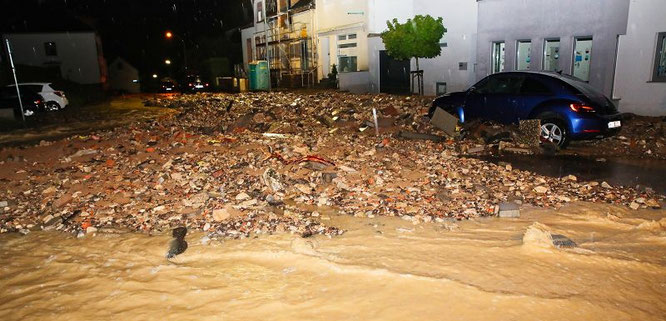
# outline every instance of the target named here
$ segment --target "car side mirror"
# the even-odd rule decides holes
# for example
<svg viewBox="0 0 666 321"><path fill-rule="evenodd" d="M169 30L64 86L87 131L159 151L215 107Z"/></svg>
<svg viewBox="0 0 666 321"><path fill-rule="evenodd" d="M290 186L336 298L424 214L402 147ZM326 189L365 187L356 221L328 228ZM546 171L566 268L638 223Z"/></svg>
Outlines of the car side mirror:
<svg viewBox="0 0 666 321"><path fill-rule="evenodd" d="M469 94L473 94L477 93L476 91L476 87L473 86L469 88L467 92L468 96Z"/></svg>

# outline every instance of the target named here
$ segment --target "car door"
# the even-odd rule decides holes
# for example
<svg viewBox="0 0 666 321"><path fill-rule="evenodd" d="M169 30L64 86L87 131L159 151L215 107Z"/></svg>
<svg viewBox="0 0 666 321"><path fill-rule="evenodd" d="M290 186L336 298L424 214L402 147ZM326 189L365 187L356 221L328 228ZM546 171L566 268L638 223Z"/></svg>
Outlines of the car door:
<svg viewBox="0 0 666 321"><path fill-rule="evenodd" d="M465 118L477 118L487 120L491 120L503 123L511 123L517 119L516 114L519 102L519 93L524 77L518 74L505 73L490 76L483 81L477 84L468 94L465 104Z"/></svg>
<svg viewBox="0 0 666 321"><path fill-rule="evenodd" d="M547 84L537 77L531 76L526 77L521 86L520 93L520 99L516 114L516 122L522 119L527 119L534 109L541 105L552 98L553 92Z"/></svg>

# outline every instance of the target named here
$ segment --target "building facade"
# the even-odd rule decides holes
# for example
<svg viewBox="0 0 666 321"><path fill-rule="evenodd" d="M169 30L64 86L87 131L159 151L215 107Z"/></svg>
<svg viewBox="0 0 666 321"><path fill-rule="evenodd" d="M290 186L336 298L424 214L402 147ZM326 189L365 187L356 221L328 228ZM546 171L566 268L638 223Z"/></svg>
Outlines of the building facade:
<svg viewBox="0 0 666 321"><path fill-rule="evenodd" d="M396 61L387 55L380 34L387 29L386 22L395 18L402 22L416 15L429 15L442 18L447 31L440 43L442 54L434 59L420 59L420 66L424 73L424 89L427 96L463 90L490 74L504 71L547 70L575 76L618 101L620 111L648 115L664 115L666 111L666 20L662 17L666 9L666 0L562 0L558 1L538 0L319 0L308 0L305 23L309 44L309 70L317 75L317 80L326 77L335 63L339 74L340 88L354 92L367 92L410 93L411 72L416 68L414 61ZM281 26L279 15L272 17L269 13L268 24L262 24L258 17L253 27L243 30L243 38L247 43L244 53L247 61L266 58L262 44L263 30L276 24ZM279 50L271 49L269 40L269 54L273 69L275 65L284 66ZM264 1L255 1L255 16L259 15ZM287 13L295 1L278 0L285 3ZM292 18L287 25L292 26L297 19ZM279 8L268 12L282 12Z"/></svg>
<svg viewBox="0 0 666 321"><path fill-rule="evenodd" d="M627 34L619 37L619 42L617 58L617 67L615 71L615 84L612 97L619 102L620 112L631 112L643 115L660 116L666 115L666 20L664 14L666 10L666 1L660 0L632 0L629 12Z"/></svg>
<svg viewBox="0 0 666 321"><path fill-rule="evenodd" d="M102 52L101 41L94 31L79 31L77 32L39 32L9 33L3 34L3 45L6 39L9 39L15 64L37 67L47 67L58 66L63 79L82 84L102 84L107 82L106 64Z"/></svg>
<svg viewBox="0 0 666 321"><path fill-rule="evenodd" d="M123 58L117 57L110 63L108 68L109 76L109 80L108 82L109 88L115 91L126 93L138 93L141 91L139 81L139 71Z"/></svg>
<svg viewBox="0 0 666 321"><path fill-rule="evenodd" d="M316 38L314 33L316 25L314 0L254 0L253 5L253 25L240 31L243 42L243 57L246 68L250 62L258 60L267 60L270 64L271 78L277 85L289 87L314 83L317 79L318 51Z"/></svg>
<svg viewBox="0 0 666 321"><path fill-rule="evenodd" d="M544 0L480 0L478 11L477 62L476 75L478 80L490 74L503 71L542 70L556 71L575 76L589 83L610 97L612 93L617 48L619 36L626 34L629 5L629 0L587 0L583 1L569 0L552 1Z"/></svg>

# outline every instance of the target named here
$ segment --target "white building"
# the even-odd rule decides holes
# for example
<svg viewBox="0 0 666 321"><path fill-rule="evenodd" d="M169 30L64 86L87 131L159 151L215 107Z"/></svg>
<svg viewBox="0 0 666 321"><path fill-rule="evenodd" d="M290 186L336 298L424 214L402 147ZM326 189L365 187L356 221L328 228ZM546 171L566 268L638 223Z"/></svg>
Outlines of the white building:
<svg viewBox="0 0 666 321"><path fill-rule="evenodd" d="M320 1L306 0L293 1L281 0L253 1L255 21L253 26L242 30L244 61L246 65L252 60L265 59L264 28L268 27L271 69L285 69L284 57L287 52L276 45L277 24L283 26L282 35L302 29L294 27L300 24L306 29L308 39L312 39L308 50L312 50L310 58L318 79L325 78L331 71L332 65L336 65L339 75L341 89L356 92L409 92L410 71L415 69L414 62L396 62L385 54L383 44L379 36L387 27L387 21L395 18L402 22L418 14L444 18L444 23L448 31L442 42L442 56L432 59L423 59L420 65L424 71L425 93L431 95L448 90L460 90L469 86L474 79L473 73L475 44L476 22L476 0L459 1L449 0L440 1L416 0L324 0ZM287 24L280 23L279 17L288 13ZM295 11L289 8L302 7L306 2L308 10ZM266 1L268 21L263 21L265 3ZM296 71L298 66L291 65L291 69ZM283 41L287 42L292 38L287 36Z"/></svg>
<svg viewBox="0 0 666 321"><path fill-rule="evenodd" d="M626 35L619 36L619 42L616 65L613 98L619 100L619 108L621 112L630 112L642 115L662 116L666 114L666 20L664 14L666 10L666 0L632 0L629 9L628 25Z"/></svg>
<svg viewBox="0 0 666 321"><path fill-rule="evenodd" d="M15 64L37 67L59 66L62 78L81 84L100 84L106 82L106 64L102 54L101 41L94 31L78 31L74 32L39 32L9 33L3 34L3 46L7 38L10 42Z"/></svg>
<svg viewBox="0 0 666 321"><path fill-rule="evenodd" d="M279 2L279 7L289 8L290 3L307 2L309 8L300 19L306 27L311 67L315 67L318 80L326 77L334 63L338 68L341 89L356 92L373 92L410 93L410 72L416 69L415 62L396 61L387 55L380 34L387 29L386 21L396 18L401 22L418 15L429 15L442 18L447 31L440 43L443 52L438 58L418 60L424 73L424 88L426 96L464 90L485 76L495 72L517 70L555 70L581 78L618 101L620 111L646 115L666 115L666 19L662 16L666 9L666 0L617 0L607 3L601 0L589 0L580 9L574 0L564 0L559 4L543 0L529 2L518 0L299 0L264 0L270 3ZM269 15L268 24L261 23L263 1L254 1L256 24L242 33L247 44L244 48L245 62L266 57L262 41L264 25L273 26L279 18ZM291 14L287 26L294 26L298 16ZM281 50L273 49L270 56L280 55ZM272 68L281 61L272 58ZM270 11L286 12L286 8ZM269 42L280 42L273 37Z"/></svg>
<svg viewBox="0 0 666 321"><path fill-rule="evenodd" d="M121 57L117 57L110 63L108 68L109 78L109 88L116 91L127 93L140 93L139 74L137 69Z"/></svg>

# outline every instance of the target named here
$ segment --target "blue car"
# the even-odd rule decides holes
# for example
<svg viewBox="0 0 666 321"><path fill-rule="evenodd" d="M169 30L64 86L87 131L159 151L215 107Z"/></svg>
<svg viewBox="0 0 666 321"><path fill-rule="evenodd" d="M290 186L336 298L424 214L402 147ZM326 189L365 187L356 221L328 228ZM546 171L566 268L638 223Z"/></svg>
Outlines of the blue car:
<svg viewBox="0 0 666 321"><path fill-rule="evenodd" d="M541 141L549 141L564 148L570 141L601 138L616 134L621 128L621 117L612 101L587 83L572 77L553 72L504 72L491 75L483 79L466 91L448 94L435 99L429 112L431 118L437 108L441 108L450 113L458 116L461 122L477 119L494 121L506 124L517 123L521 120L530 119L541 119Z"/></svg>

